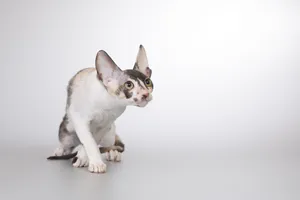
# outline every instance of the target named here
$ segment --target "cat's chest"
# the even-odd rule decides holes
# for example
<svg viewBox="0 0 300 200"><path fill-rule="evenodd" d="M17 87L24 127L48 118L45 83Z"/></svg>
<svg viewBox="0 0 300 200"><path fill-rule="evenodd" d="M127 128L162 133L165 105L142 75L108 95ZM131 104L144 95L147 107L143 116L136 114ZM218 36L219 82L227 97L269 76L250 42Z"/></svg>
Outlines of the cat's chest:
<svg viewBox="0 0 300 200"><path fill-rule="evenodd" d="M114 121L125 111L125 107L118 107L116 108L107 110L103 109L95 109L92 116L91 115L90 126L92 130L94 131L92 132L96 132L100 130L105 128L109 128Z"/></svg>

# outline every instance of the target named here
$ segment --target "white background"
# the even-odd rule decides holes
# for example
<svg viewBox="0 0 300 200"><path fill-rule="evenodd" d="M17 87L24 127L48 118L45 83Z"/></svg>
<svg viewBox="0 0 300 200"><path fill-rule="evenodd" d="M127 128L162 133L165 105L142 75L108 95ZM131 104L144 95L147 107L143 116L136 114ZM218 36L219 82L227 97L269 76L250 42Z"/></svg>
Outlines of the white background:
<svg viewBox="0 0 300 200"><path fill-rule="evenodd" d="M0 199L60 199L151 200L155 199L256 200L299 200L300 132L300 5L298 0L253 0L249 1L233 0L137 1L103 1L61 1L2 0L0 4L0 75L0 120L1 124L0 143ZM117 121L117 131L127 146L121 163L107 162L107 174L93 175L85 168L81 169L73 168L70 161L47 161L46 159L58 145L58 127L63 117L66 100L66 88L69 80L80 68L93 67L97 51L104 48L122 69L133 68L139 44L145 46L153 73L152 79L154 83L153 101L145 108L130 107Z"/></svg>
<svg viewBox="0 0 300 200"><path fill-rule="evenodd" d="M93 67L96 53L100 49L105 49L122 69L132 68L140 43L145 46L153 73L152 79L155 85L153 102L143 109L130 107L117 122L118 131L125 143L132 145L139 144L146 148L186 146L211 149L222 148L234 149L242 147L246 149L298 147L300 139L299 110L300 73L299 66L300 62L299 49L300 42L299 9L299 1L190 1L132 1L10 1L2 2L0 15L1 29L1 85L1 140L32 145L39 144L57 144L57 133L59 124L63 116L66 99L66 87L69 79L79 70L86 67Z"/></svg>

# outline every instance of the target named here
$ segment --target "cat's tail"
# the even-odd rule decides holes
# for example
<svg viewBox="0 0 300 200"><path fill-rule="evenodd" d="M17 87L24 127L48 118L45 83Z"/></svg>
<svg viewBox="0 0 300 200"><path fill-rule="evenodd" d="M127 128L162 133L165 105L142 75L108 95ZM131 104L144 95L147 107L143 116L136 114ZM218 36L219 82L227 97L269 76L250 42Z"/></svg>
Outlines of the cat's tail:
<svg viewBox="0 0 300 200"><path fill-rule="evenodd" d="M46 159L48 160L67 160L73 158L77 155L77 152L75 152L70 154L59 156L51 156Z"/></svg>
<svg viewBox="0 0 300 200"><path fill-rule="evenodd" d="M110 150L115 150L121 153L125 151L125 147L124 143L123 143L118 135L117 134L115 138L115 142L114 146L108 147L100 147L99 149L100 153L106 153L112 151ZM46 159L48 160L67 160L76 157L77 153L78 152L75 152L70 154L59 156L51 156Z"/></svg>

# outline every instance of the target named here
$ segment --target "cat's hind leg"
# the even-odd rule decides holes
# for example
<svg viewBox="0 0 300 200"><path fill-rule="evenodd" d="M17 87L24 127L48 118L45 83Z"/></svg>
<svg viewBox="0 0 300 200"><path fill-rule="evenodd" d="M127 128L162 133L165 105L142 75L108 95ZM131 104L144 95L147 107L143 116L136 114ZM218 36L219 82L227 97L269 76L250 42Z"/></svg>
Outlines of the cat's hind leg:
<svg viewBox="0 0 300 200"><path fill-rule="evenodd" d="M101 140L100 143L100 149L101 153L105 153L106 155L106 160L111 161L120 162L121 160L123 150L124 152L125 146L118 135L116 133L115 129L115 125L113 124L110 130L110 131L107 132Z"/></svg>
<svg viewBox="0 0 300 200"><path fill-rule="evenodd" d="M115 136L115 141L113 146L108 147L104 147L106 152L106 158L108 161L112 161L119 162L122 160L122 155L125 150L125 146L121 139L120 138L116 133Z"/></svg>
<svg viewBox="0 0 300 200"><path fill-rule="evenodd" d="M54 156L61 156L70 154L74 148L80 144L80 141L75 132L73 127L72 126L68 121L67 116L64 116L64 117L59 127L59 133L58 135L60 144L59 147L56 148L53 153Z"/></svg>

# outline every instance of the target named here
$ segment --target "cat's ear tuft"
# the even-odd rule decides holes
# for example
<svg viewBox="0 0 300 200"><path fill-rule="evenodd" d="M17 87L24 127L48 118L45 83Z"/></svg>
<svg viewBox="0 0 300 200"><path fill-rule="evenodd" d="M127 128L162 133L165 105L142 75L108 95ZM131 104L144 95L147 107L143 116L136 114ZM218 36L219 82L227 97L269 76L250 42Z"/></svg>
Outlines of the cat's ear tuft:
<svg viewBox="0 0 300 200"><path fill-rule="evenodd" d="M135 64L133 69L139 71L145 75L149 78L151 77L152 71L149 67L148 61L146 53L146 51L143 45L140 45Z"/></svg>
<svg viewBox="0 0 300 200"><path fill-rule="evenodd" d="M105 85L107 85L109 81L110 81L113 79L117 79L117 77L121 75L122 71L115 63L112 59L104 50L101 50L97 52L95 63L97 72L100 79L104 84Z"/></svg>

